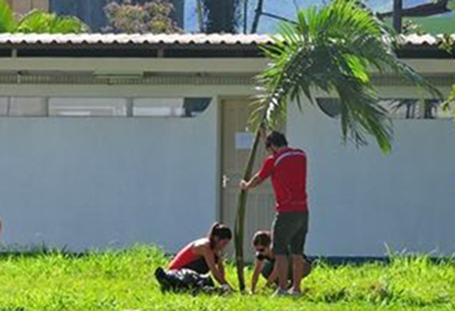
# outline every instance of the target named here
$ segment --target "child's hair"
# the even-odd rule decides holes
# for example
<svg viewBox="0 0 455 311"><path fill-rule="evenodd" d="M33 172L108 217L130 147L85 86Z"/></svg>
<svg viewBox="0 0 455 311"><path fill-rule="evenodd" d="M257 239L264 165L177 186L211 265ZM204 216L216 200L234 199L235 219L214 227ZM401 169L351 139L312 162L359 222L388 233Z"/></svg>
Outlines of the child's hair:
<svg viewBox="0 0 455 311"><path fill-rule="evenodd" d="M253 246L258 246L269 247L271 244L271 235L269 231L259 231L257 232L256 232L253 238Z"/></svg>
<svg viewBox="0 0 455 311"><path fill-rule="evenodd" d="M232 238L232 233L230 228L223 224L216 222L212 225L209 234L210 247L213 248L215 243L214 238L218 237L219 240L231 240Z"/></svg>

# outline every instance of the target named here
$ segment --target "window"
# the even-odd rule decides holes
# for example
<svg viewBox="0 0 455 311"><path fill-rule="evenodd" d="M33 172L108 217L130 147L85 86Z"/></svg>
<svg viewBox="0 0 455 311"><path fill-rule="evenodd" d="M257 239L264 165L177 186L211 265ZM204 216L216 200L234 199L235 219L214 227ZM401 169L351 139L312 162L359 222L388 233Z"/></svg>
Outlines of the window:
<svg viewBox="0 0 455 311"><path fill-rule="evenodd" d="M0 116L7 116L8 112L9 102L9 98L7 97L0 97Z"/></svg>
<svg viewBox="0 0 455 311"><path fill-rule="evenodd" d="M402 98L398 99L381 99L378 104L387 110L390 117L396 119L443 119L451 117L450 112L442 110L442 102L438 100L428 99L406 98ZM317 103L321 110L330 117L335 118L340 116L341 112L340 102L339 99L333 98L318 98Z"/></svg>
<svg viewBox="0 0 455 311"><path fill-rule="evenodd" d="M51 98L49 101L49 116L56 116L79 117L100 117L107 116L105 117L114 116L119 117L127 115L127 99L121 98Z"/></svg>
<svg viewBox="0 0 455 311"><path fill-rule="evenodd" d="M204 112L211 102L211 98L137 98L133 100L133 106L132 115L142 117L194 117Z"/></svg>
<svg viewBox="0 0 455 311"><path fill-rule="evenodd" d="M39 116L62 117L167 117L188 118L195 117L203 113L208 107L211 101L211 97L203 98L196 97L182 98L121 98L57 97L46 98L42 97L0 97L0 116L13 116L18 117Z"/></svg>
<svg viewBox="0 0 455 311"><path fill-rule="evenodd" d="M46 98L36 97L11 97L9 102L8 113L9 116L30 117L43 116L47 116L47 102Z"/></svg>
<svg viewBox="0 0 455 311"><path fill-rule="evenodd" d="M388 99L381 101L381 105L388 110L392 117L396 118L407 119L443 119L450 118L451 116L449 111L445 111L442 108L442 103L440 100L428 99L423 100L419 99Z"/></svg>

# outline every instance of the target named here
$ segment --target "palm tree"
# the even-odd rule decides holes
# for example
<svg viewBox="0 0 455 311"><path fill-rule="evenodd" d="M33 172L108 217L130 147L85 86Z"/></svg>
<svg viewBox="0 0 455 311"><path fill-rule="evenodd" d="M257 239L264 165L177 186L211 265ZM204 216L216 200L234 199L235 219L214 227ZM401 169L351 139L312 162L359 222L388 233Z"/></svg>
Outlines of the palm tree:
<svg viewBox="0 0 455 311"><path fill-rule="evenodd" d="M336 0L327 6L319 8L312 7L298 12L296 23L283 23L277 36L273 37L274 44L262 48L270 61L269 67L257 78L262 92L257 101L257 108L251 117L257 127L256 136L244 176L246 180L250 179L260 136L260 128L273 128L285 115L287 102L295 102L302 111L304 107L301 98L305 97L313 104L313 91L317 89L325 92L338 95L341 105L341 131L344 142L351 140L357 145L367 144L367 137L374 137L383 153L389 153L391 149L392 128L386 110L379 105L377 93L373 85L371 69L376 69L381 75L387 72L400 75L415 85L421 86L440 98L440 93L430 85L410 67L400 61L394 52L396 41L391 31L368 10L355 1L343 0ZM241 191L239 196L235 227L235 244L237 271L240 290L245 290L244 274L243 245L244 226L247 192Z"/></svg>
<svg viewBox="0 0 455 311"><path fill-rule="evenodd" d="M14 13L8 4L4 0L0 0L0 33L8 32L13 33L17 32L20 33L76 33L89 32L90 28L78 18L70 16L59 16L55 14L36 10L30 12L17 20Z"/></svg>

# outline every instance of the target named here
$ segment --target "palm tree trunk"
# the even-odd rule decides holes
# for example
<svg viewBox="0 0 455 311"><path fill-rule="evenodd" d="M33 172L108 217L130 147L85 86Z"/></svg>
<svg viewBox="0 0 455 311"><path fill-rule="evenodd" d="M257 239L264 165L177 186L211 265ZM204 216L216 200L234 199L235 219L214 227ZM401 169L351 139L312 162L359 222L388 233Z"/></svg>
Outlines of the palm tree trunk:
<svg viewBox="0 0 455 311"><path fill-rule="evenodd" d="M247 197L247 193L245 190L241 190L238 201L237 212L235 223L234 235L235 243L235 258L237 270L237 274L239 286L241 293L245 291L244 263L244 254L243 250L244 242L244 234L245 220ZM246 166L245 173L243 177L244 180L249 180L251 177L258 148L261 134L261 125L259 125L256 131L255 138L252 148L250 152L248 161Z"/></svg>

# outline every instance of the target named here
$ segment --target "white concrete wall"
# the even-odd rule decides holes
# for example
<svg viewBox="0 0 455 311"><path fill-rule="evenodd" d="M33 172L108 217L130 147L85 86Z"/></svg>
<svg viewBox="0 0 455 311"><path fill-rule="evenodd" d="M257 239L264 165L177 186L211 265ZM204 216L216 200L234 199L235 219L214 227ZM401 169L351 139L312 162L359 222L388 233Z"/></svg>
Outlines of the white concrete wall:
<svg viewBox="0 0 455 311"><path fill-rule="evenodd" d="M3 242L26 245L44 242L51 246L65 246L75 251L90 247L121 246L136 242L156 242L172 252L189 240L205 233L217 214L218 158L218 108L213 102L204 114L194 119L62 119L52 118L0 119L0 216L5 223ZM364 256L385 255L385 243L392 249L449 254L455 253L455 127L451 121L396 120L394 151L390 156L383 156L375 144L359 149L341 144L339 123L312 108L306 110L304 116L293 107L289 111L288 135L292 144L305 149L309 156L309 189L311 208L311 230L308 239L308 254L313 255ZM85 70L92 69L103 73L112 69L135 72L149 71L222 72L256 72L262 68L264 60L210 60L185 60L167 61L99 59L60 60L8 60L0 61L0 69ZM117 96L121 97L176 96L249 96L255 93L252 85L149 85L107 86L91 85L4 85L0 86L0 94L14 96ZM423 72L441 73L451 70L452 61L438 61L438 66L427 60L418 60L414 65ZM416 96L416 91L398 86L388 88L387 95Z"/></svg>
<svg viewBox="0 0 455 311"><path fill-rule="evenodd" d="M302 115L297 109L295 104L290 106L288 116L288 134L291 145L306 149L309 159L309 193L311 216L307 250L309 255L343 256L382 256L386 254L386 244L392 251L402 251L428 253L435 255L451 255L455 253L455 124L450 120L394 120L395 136L392 153L387 156L382 154L373 140L369 146L358 149L351 145L343 146L341 142L341 131L339 121L329 118L313 107L309 108Z"/></svg>
<svg viewBox="0 0 455 311"><path fill-rule="evenodd" d="M205 234L216 217L217 193L217 106L215 100L202 115L192 119L147 118L0 118L0 216L4 222L3 242L10 244L30 245L45 242L48 246L66 247L73 250L111 246L120 247L137 242L156 243L172 253L191 239Z"/></svg>

